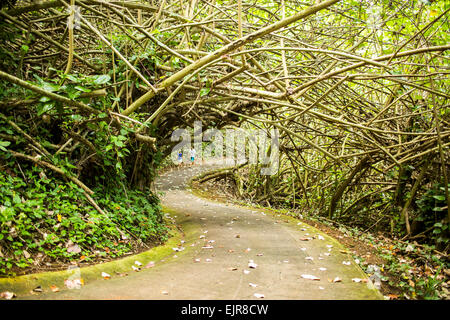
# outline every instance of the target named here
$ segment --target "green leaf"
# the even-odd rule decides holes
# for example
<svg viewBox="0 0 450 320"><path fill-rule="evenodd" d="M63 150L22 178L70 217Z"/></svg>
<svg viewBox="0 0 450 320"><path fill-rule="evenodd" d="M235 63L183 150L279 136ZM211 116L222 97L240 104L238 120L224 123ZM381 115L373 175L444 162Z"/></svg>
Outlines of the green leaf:
<svg viewBox="0 0 450 320"><path fill-rule="evenodd" d="M210 92L210 88L204 88L200 90L200 96L202 96L202 97L206 95Z"/></svg>
<svg viewBox="0 0 450 320"><path fill-rule="evenodd" d="M93 83L98 85L108 83L106 82L110 81L111 77L108 75L98 75L100 76L95 76L95 78L93 82Z"/></svg>
<svg viewBox="0 0 450 320"><path fill-rule="evenodd" d="M50 98L46 96L42 96L39 100L41 102L47 102L51 100Z"/></svg>
<svg viewBox="0 0 450 320"><path fill-rule="evenodd" d="M434 195L433 198L440 201L444 201L445 200L445 196L443 195Z"/></svg>
<svg viewBox="0 0 450 320"><path fill-rule="evenodd" d="M80 90L78 91L87 92L85 93L91 92L91 89L86 88L81 86L75 86L75 89Z"/></svg>
<svg viewBox="0 0 450 320"><path fill-rule="evenodd" d="M42 105L38 105L38 111L37 115L40 116L45 113L52 109L55 105L54 101L49 103L46 103Z"/></svg>

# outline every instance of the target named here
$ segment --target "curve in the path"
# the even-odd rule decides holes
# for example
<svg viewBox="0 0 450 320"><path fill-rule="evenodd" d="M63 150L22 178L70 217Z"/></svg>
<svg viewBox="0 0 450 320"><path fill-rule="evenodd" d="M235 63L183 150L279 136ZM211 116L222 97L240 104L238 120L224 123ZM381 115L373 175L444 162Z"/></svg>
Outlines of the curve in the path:
<svg viewBox="0 0 450 320"><path fill-rule="evenodd" d="M174 211L178 223L187 230L184 242L178 245L183 250L162 261L156 261L155 267L137 272L132 272L126 277L113 277L109 280L102 279L87 284L80 289L67 290L30 297L36 299L222 299L259 299L254 294L261 294L267 299L379 299L383 298L370 282L355 282L351 279L364 279L365 275L348 254L342 252L343 248L338 242L310 226L286 217L199 198L186 190L187 183L194 176L206 170L211 170L215 166L192 166L165 173L156 181L157 189L164 193L162 200L164 205ZM315 276L321 280L310 280L306 275Z"/></svg>

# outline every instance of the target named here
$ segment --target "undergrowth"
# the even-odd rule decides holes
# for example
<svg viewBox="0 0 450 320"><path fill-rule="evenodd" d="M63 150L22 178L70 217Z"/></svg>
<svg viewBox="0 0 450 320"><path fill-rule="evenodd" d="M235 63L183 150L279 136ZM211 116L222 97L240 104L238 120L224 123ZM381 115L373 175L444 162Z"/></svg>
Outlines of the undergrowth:
<svg viewBox="0 0 450 320"><path fill-rule="evenodd" d="M146 243L159 243L167 240L167 228L163 222L161 209L158 198L148 190L143 191L122 189L111 187L98 187L93 189L98 204L107 215L102 215L88 202L80 188L72 182L66 182L56 177L44 173L42 169L36 166L14 170L3 163L0 173L0 276L12 275L23 270L46 267L56 264L70 263L72 261L94 262L100 259L113 259L138 250Z"/></svg>

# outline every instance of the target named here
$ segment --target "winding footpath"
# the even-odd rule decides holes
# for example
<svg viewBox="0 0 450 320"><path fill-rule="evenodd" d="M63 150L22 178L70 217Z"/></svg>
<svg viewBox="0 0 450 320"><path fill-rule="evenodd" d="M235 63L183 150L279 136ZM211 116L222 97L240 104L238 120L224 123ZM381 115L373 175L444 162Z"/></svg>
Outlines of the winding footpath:
<svg viewBox="0 0 450 320"><path fill-rule="evenodd" d="M198 198L187 190L187 184L191 178L205 171L214 169L212 165L186 167L163 174L156 182L157 190L163 192L162 201L164 206L168 208L185 234L183 239L173 250L171 254L158 261L154 261L154 267L135 272L130 269L128 276L120 277L112 274L110 280L104 280L99 275L98 280L88 282L79 289L62 289L56 293L50 292L19 298L28 299L196 299L308 299L382 299L381 295L369 281L364 282L367 277L339 243L311 226L301 223L294 219L257 210Z"/></svg>

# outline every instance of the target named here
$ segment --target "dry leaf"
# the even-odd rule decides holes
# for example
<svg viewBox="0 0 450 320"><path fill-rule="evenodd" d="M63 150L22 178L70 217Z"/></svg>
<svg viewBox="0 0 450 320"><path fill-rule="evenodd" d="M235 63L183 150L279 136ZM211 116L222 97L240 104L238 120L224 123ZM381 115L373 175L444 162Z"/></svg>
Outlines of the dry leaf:
<svg viewBox="0 0 450 320"><path fill-rule="evenodd" d="M166 295L170 294L167 292L169 291L161 291L161 294Z"/></svg>
<svg viewBox="0 0 450 320"><path fill-rule="evenodd" d="M104 272L102 272L101 276L106 280L111 278L111 277L108 273Z"/></svg>
<svg viewBox="0 0 450 320"><path fill-rule="evenodd" d="M320 280L320 278L313 275L303 274L300 276L305 279L316 280Z"/></svg>
<svg viewBox="0 0 450 320"><path fill-rule="evenodd" d="M83 279L76 279L72 280L66 279L64 282L65 286L69 289L80 289L83 284L84 286L84 283Z"/></svg>
<svg viewBox="0 0 450 320"><path fill-rule="evenodd" d="M54 285L51 285L50 288L52 292L59 292L60 291L59 288Z"/></svg>
<svg viewBox="0 0 450 320"><path fill-rule="evenodd" d="M81 252L81 248L76 244L69 246L67 249L68 252L70 253L74 252L72 253L79 253Z"/></svg>
<svg viewBox="0 0 450 320"><path fill-rule="evenodd" d="M265 297L264 294L256 293L253 295L257 298L264 298Z"/></svg>
<svg viewBox="0 0 450 320"><path fill-rule="evenodd" d="M252 283L249 283L249 286L253 287L257 287L257 285Z"/></svg>
<svg viewBox="0 0 450 320"><path fill-rule="evenodd" d="M235 271L239 269L235 267L234 267L229 267L228 270L231 271Z"/></svg>
<svg viewBox="0 0 450 320"><path fill-rule="evenodd" d="M7 291L3 292L0 293L0 298L9 300L15 297L16 297L15 293Z"/></svg>
<svg viewBox="0 0 450 320"><path fill-rule="evenodd" d="M314 258L309 256L304 259L306 260L312 260L310 261L314 260Z"/></svg>
<svg viewBox="0 0 450 320"><path fill-rule="evenodd" d="M235 234L235 238L240 238L240 235L238 233L236 236Z"/></svg>
<svg viewBox="0 0 450 320"><path fill-rule="evenodd" d="M33 292L43 292L42 288L43 287L39 286L35 288L34 287Z"/></svg>
<svg viewBox="0 0 450 320"><path fill-rule="evenodd" d="M337 278L334 278L332 282L334 283L338 282L342 282L342 279L338 278L340 277L335 277Z"/></svg>
<svg viewBox="0 0 450 320"><path fill-rule="evenodd" d="M135 267L133 264L132 268L134 271L139 272L140 270L140 268L139 267Z"/></svg>
<svg viewBox="0 0 450 320"><path fill-rule="evenodd" d="M253 260L249 260L248 267L253 269L257 268L257 264L256 263L255 264Z"/></svg>

